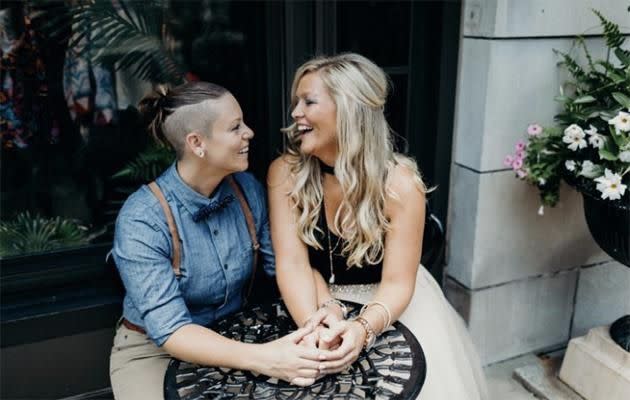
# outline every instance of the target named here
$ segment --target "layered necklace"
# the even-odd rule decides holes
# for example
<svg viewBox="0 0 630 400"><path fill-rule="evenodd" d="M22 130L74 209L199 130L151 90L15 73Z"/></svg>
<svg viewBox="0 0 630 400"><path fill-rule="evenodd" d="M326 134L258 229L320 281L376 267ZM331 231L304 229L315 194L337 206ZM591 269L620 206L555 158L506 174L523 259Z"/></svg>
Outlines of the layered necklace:
<svg viewBox="0 0 630 400"><path fill-rule="evenodd" d="M322 196L322 201L324 208L324 213L323 218L326 225L326 230L328 249L329 262L330 272L329 284L335 284L335 278L333 260L333 256L334 252L337 248L341 240L341 236L338 237L334 247L332 245L331 236L331 232L326 219L327 211L326 202L324 196ZM334 168L327 165L320 161L321 171L334 176Z"/></svg>
<svg viewBox="0 0 630 400"><path fill-rule="evenodd" d="M329 284L335 284L335 278L333 262L333 253L337 248L341 240L341 237L338 237L334 247L332 247L331 240L331 232L327 222L326 223L326 218L327 210L325 198L323 197L322 202L324 206L324 213L323 218L326 225L326 229L328 249L329 262L330 272Z"/></svg>

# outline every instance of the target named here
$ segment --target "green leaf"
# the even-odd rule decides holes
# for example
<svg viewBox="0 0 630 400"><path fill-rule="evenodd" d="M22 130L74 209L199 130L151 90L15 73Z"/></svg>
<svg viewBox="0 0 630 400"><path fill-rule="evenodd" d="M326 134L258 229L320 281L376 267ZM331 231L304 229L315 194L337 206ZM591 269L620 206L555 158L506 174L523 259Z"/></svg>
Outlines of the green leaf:
<svg viewBox="0 0 630 400"><path fill-rule="evenodd" d="M151 146L139 154L136 159L130 162L119 172L112 176L113 179L124 178L148 182L154 179L174 161L175 155L173 151L168 148L161 146Z"/></svg>
<svg viewBox="0 0 630 400"><path fill-rule="evenodd" d="M612 140L608 140L611 142L615 145L616 149L615 153L619 151L619 149L624 147L626 143L626 141L623 134L617 134L613 125L609 125L610 136L612 137Z"/></svg>
<svg viewBox="0 0 630 400"><path fill-rule="evenodd" d="M612 77L613 82L617 84L622 82L625 81L625 77L613 71L609 71L608 73L610 77L611 79Z"/></svg>
<svg viewBox="0 0 630 400"><path fill-rule="evenodd" d="M567 103L571 101L571 98L567 96L563 95L558 95L554 97L554 99L555 101L563 103Z"/></svg>
<svg viewBox="0 0 630 400"><path fill-rule="evenodd" d="M82 245L87 244L93 238L99 235L104 231L95 235L88 235L88 229L72 219L64 219L60 217L46 218L36 214L32 216L27 210L17 215L13 220L0 222L0 257L27 253L31 253L52 250L57 248Z"/></svg>
<svg viewBox="0 0 630 400"><path fill-rule="evenodd" d="M615 50L615 54L621 63L625 65L630 65L630 51L625 50L620 48L616 48Z"/></svg>
<svg viewBox="0 0 630 400"><path fill-rule="evenodd" d="M598 100L594 97L589 95L585 95L577 98L574 101L573 99L573 104L581 104L590 103Z"/></svg>
<svg viewBox="0 0 630 400"><path fill-rule="evenodd" d="M615 161L618 159L617 155L614 154L604 148L600 149L599 148L599 153L600 159L603 159L611 161Z"/></svg>
<svg viewBox="0 0 630 400"><path fill-rule="evenodd" d="M617 135L615 132L614 126L610 125L609 126L610 137L606 137L604 148L614 154L618 154L619 150L623 145L623 138L621 135Z"/></svg>
<svg viewBox="0 0 630 400"><path fill-rule="evenodd" d="M627 109L630 109L630 97L620 92L612 92L612 97L623 107Z"/></svg>
<svg viewBox="0 0 630 400"><path fill-rule="evenodd" d="M598 11L593 9L592 11L596 14L599 19L604 31L604 35L606 43L609 48L618 48L622 45L626 38L621 33L618 25L608 20Z"/></svg>
<svg viewBox="0 0 630 400"><path fill-rule="evenodd" d="M604 169L601 165L595 164L594 165L590 170L585 171L582 169L579 173L578 175L584 176L588 178L593 178L598 177L602 175L604 171Z"/></svg>

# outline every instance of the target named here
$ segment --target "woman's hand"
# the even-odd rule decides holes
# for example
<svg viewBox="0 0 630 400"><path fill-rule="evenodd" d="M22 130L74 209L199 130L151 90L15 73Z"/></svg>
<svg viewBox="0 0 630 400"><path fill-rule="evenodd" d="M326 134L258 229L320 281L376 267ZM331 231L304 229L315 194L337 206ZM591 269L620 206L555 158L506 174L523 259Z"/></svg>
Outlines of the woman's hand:
<svg viewBox="0 0 630 400"><path fill-rule="evenodd" d="M323 325L327 327L330 327L343 320L343 315L340 308L337 306L328 306L324 307L320 307L316 312L312 314L306 322L304 326L307 327L315 328L320 325Z"/></svg>
<svg viewBox="0 0 630 400"><path fill-rule="evenodd" d="M302 328L284 337L262 345L258 365L255 371L269 376L278 378L299 386L307 386L313 384L320 375L320 362L321 352L315 347L297 345L306 337L314 331L310 328Z"/></svg>
<svg viewBox="0 0 630 400"><path fill-rule="evenodd" d="M336 325L343 320L343 314L339 307L325 306L327 307L322 307L312 315L305 324L305 328L313 328L313 333L306 335L300 343L302 345L309 347L316 347L323 350L336 349L341 342L341 338L329 328Z"/></svg>
<svg viewBox="0 0 630 400"><path fill-rule="evenodd" d="M358 357L364 345L367 334L366 330L359 322L353 321L341 321L331 328L329 334L332 338L341 337L341 344L337 349L327 352L323 356L325 360L321 362L320 371L327 374L340 372L344 370L354 362Z"/></svg>

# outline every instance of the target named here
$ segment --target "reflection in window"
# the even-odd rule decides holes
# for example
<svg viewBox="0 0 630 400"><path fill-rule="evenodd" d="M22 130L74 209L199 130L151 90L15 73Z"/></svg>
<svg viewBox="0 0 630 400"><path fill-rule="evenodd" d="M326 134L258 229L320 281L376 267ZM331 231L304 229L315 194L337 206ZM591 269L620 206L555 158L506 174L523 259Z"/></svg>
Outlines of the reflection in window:
<svg viewBox="0 0 630 400"><path fill-rule="evenodd" d="M154 1L105 0L94 2L9 2L0 9L0 122L1 144L0 258L111 241L116 214L127 196L141 184L153 179L174 159L169 150L154 147L134 106L155 83L169 82L174 84L199 79L218 83L232 91L240 102L249 125L260 131L267 129L266 102L266 67L264 2L196 1Z"/></svg>

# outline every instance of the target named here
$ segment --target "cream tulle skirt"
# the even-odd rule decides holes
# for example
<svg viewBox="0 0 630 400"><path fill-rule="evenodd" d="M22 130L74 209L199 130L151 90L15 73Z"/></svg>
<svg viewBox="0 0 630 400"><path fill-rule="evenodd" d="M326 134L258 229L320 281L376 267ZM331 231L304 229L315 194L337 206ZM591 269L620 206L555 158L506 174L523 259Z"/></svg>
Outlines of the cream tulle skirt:
<svg viewBox="0 0 630 400"><path fill-rule="evenodd" d="M488 400L487 387L480 361L463 320L455 311L445 298L438 284L421 264L418 270L414 295L409 305L399 320L408 327L418 340L424 352L427 365L427 375L418 399L423 400ZM330 291L337 298L364 304L371 300L378 284L373 285L330 285Z"/></svg>

